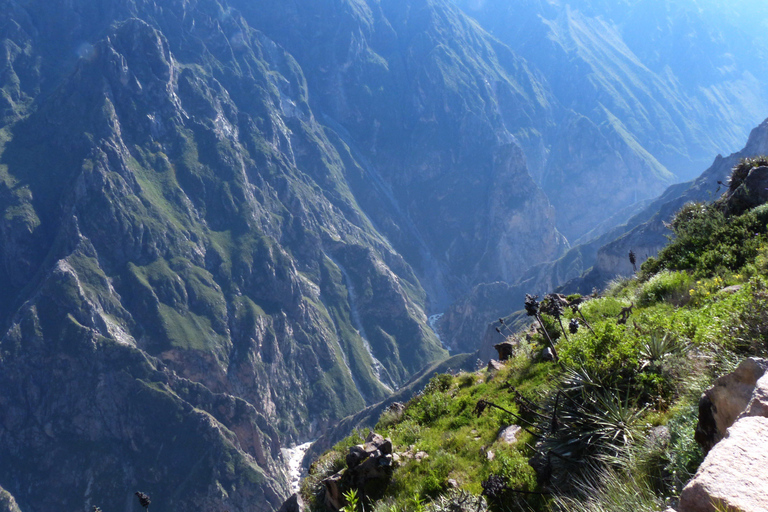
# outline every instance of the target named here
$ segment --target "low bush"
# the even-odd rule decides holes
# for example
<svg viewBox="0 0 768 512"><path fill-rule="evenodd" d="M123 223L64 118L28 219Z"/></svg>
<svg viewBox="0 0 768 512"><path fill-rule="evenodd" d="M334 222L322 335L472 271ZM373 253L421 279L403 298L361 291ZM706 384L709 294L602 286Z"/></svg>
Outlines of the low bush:
<svg viewBox="0 0 768 512"><path fill-rule="evenodd" d="M685 272L662 271L652 277L640 287L637 293L637 297L638 305L645 306L660 302L666 302L676 306L681 306L687 303L690 298L690 291L694 281L692 277Z"/></svg>

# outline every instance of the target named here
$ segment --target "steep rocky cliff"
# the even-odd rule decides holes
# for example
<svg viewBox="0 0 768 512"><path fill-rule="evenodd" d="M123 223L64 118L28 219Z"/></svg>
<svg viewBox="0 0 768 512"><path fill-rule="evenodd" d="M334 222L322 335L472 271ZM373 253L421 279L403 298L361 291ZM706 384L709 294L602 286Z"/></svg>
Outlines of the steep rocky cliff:
<svg viewBox="0 0 768 512"><path fill-rule="evenodd" d="M482 282L515 282L530 266L562 256L568 244L556 228L556 212L536 180L550 151L574 162L571 173L587 172L594 164L578 135L594 129L559 103L546 79L534 66L492 37L447 0L168 0L0 0L0 351L0 461L0 498L4 507L25 512L98 507L108 510L136 507L133 491L147 492L159 509L274 509L288 492L281 447L319 435L336 421L381 400L445 354L426 317ZM613 191L617 198L647 181L642 172ZM613 155L613 145L601 141L599 155Z"/></svg>
<svg viewBox="0 0 768 512"><path fill-rule="evenodd" d="M499 111L546 123L546 109L524 64L445 4L428 2L379 6L353 2L281 4L202 0L159 3L147 0L32 2L0 1L2 124L0 128L0 410L0 481L9 505L24 510L131 508L136 489L150 494L154 506L170 509L215 508L269 510L279 505L287 492L281 446L316 436L335 421L383 399L429 363L446 355L426 321L427 300L440 301L480 280L513 277L542 257L556 257L564 247L546 198L528 174L523 153Z"/></svg>
<svg viewBox="0 0 768 512"><path fill-rule="evenodd" d="M280 452L281 443L312 435L332 422L384 397L412 373L444 353L425 321L424 293L409 266L371 226L346 184L345 173L361 172L328 140L308 105L305 79L293 58L235 14L224 18L221 4L203 1L162 8L152 3L115 2L107 12L84 2L54 14L45 3L13 7L27 16L4 25L5 46L26 49L11 55L7 73L14 120L3 127L0 244L3 328L0 379L3 416L0 425L0 480L23 510L76 509L92 504L112 509L125 507L137 488L149 493L161 508L275 507L287 491ZM48 83L20 78L26 59L35 61ZM43 28L68 35L63 41L51 41L39 34ZM31 104L22 91L43 89ZM65 47L80 49L76 57L62 52Z"/></svg>
<svg viewBox="0 0 768 512"><path fill-rule="evenodd" d="M454 0L460 7L542 73L563 113L555 117L559 129L549 139L546 159L532 162L532 171L558 211L558 229L575 243L606 217L639 200L653 198L668 185L670 173L682 181L695 177L717 153L727 154L740 148L749 132L768 113L768 77L765 72L768 48L758 34L768 18L765 7L752 2L725 5L717 0L692 2L663 0L622 0L608 3L601 0L544 1L524 0L512 3L502 0Z"/></svg>
<svg viewBox="0 0 768 512"><path fill-rule="evenodd" d="M693 201L711 201L726 191L728 178L733 167L742 159L768 153L768 119L752 130L745 148L726 157L718 155L713 164L695 180L671 186L665 192L634 215L625 223L586 243L574 247L558 260L541 264L529 269L525 277L514 283L495 282L478 285L463 298L453 304L439 321L439 329L443 334L443 342L453 350L464 351L482 350L485 356L492 355L491 346L498 341L499 335L490 323L522 308L526 293L544 294L554 290L570 293L590 294L594 288L601 290L614 278L632 276L633 268L628 257L630 249L636 254L638 266L649 257L654 255L669 242L670 231L665 225L685 203Z"/></svg>
<svg viewBox="0 0 768 512"><path fill-rule="evenodd" d="M441 0L394 0L379 2L350 1L237 3L266 33L292 52L306 74L316 108L330 131L351 147L368 180L351 184L375 225L415 267L437 307L479 282L498 279L511 280L542 259L560 255L566 243L554 228L556 214L527 171L526 162L544 149L543 134L553 123L551 97L535 70L504 46L488 36L449 3Z"/></svg>

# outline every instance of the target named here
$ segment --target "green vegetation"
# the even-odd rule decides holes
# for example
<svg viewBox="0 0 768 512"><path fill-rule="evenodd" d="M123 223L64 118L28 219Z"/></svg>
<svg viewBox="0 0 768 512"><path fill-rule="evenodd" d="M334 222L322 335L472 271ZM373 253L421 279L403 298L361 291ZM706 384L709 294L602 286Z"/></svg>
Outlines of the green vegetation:
<svg viewBox="0 0 768 512"><path fill-rule="evenodd" d="M540 303L530 295L525 304L535 330L509 336L516 354L499 369L435 375L423 391L401 410L386 410L374 430L393 441L396 469L383 499L373 502L359 493L354 497L365 510L396 511L443 510L459 495L475 499L473 507L449 510L475 510L480 496L491 510L660 511L675 500L704 457L693 438L699 396L715 377L729 371L743 356L768 354L768 206L762 206L734 215L723 203L685 205L670 225L674 238L658 256L645 262L636 278L614 282L601 297L549 295ZM357 432L315 461L301 489L314 510L323 510L319 481L343 468L347 448L362 441L363 433ZM522 427L512 444L501 439L499 433L511 424ZM557 363L545 361L541 352L554 342Z"/></svg>

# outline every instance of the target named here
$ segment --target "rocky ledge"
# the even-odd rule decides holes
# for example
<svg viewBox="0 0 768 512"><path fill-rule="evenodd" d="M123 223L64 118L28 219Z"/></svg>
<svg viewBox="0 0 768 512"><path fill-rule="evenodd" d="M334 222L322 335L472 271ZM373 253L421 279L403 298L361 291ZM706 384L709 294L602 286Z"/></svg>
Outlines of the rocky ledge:
<svg viewBox="0 0 768 512"><path fill-rule="evenodd" d="M702 395L699 407L699 422L696 433L696 439L708 453L695 476L684 489L680 497L679 512L715 512L720 509L735 512L763 512L768 510L768 484L765 479L768 469L768 359L750 358L741 363L735 371L717 380L713 386Z"/></svg>

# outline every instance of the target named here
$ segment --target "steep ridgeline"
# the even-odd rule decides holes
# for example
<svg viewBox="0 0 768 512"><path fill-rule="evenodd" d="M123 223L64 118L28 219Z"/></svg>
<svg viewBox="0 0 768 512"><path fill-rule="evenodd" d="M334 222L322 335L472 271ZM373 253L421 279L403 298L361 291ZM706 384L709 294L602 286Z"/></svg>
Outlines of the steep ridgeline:
<svg viewBox="0 0 768 512"><path fill-rule="evenodd" d="M626 0L616 1L592 0L556 1L455 0L468 14L476 18L483 27L540 70L557 102L564 108L553 136L545 136L550 150L542 162L531 161L531 170L558 212L558 229L573 242L587 241L583 237L606 217L637 201L660 194L672 173L676 181L691 179L719 153L729 153L741 147L750 130L768 114L768 46L760 35L768 23L768 8L755 2L725 3L718 0ZM612 227L606 225L596 236Z"/></svg>
<svg viewBox="0 0 768 512"><path fill-rule="evenodd" d="M357 0L264 0L257 2L238 0L234 3L263 31L290 51L300 64L308 80L314 112L321 112L326 131L348 146L365 171L364 181L349 181L357 198L376 226L414 267L437 309L478 282L514 279L531 265L560 254L566 243L554 228L554 212L526 170L526 162L544 150L543 134L553 128L552 97L528 64L486 34L447 0L389 0L384 2Z"/></svg>
<svg viewBox="0 0 768 512"><path fill-rule="evenodd" d="M295 59L236 13L215 0L172 2L0 2L0 39L5 47L2 78L4 124L0 133L0 439L0 484L22 511L77 510L97 505L108 511L128 508L137 489L150 494L153 508L169 510L271 510L284 500L287 490L280 447L294 439L312 437L334 421L383 398L422 367L445 354L425 320L425 294L409 265L370 224L347 183L363 181L363 171L340 140L327 137L308 103L306 81Z"/></svg>
<svg viewBox="0 0 768 512"><path fill-rule="evenodd" d="M594 289L602 290L610 280L620 276L625 277L633 275L633 269L628 257L630 249L636 254L637 266L669 243L670 230L666 226L685 203L696 201L713 201L727 189L727 181L733 167L742 159L768 154L768 119L752 130L745 148L726 157L718 155L710 167L695 180L671 186L667 191L621 225L587 243L573 247L561 259L533 267L525 278L513 284L499 282L479 285L464 299L455 303L440 320L439 329L443 334L443 342L454 350L465 352L480 349L482 357L490 357L494 352L491 345L498 342L499 336L491 322L522 308L526 293L544 294L554 289L567 294L574 293L589 294Z"/></svg>

